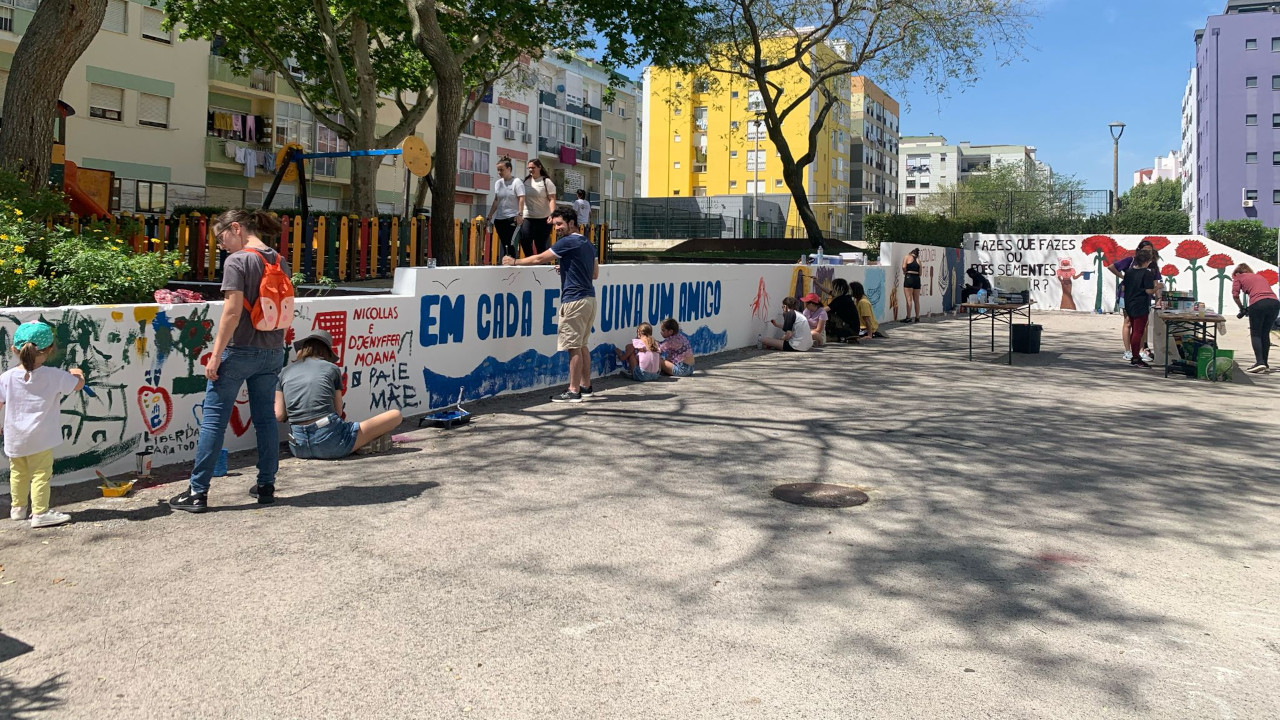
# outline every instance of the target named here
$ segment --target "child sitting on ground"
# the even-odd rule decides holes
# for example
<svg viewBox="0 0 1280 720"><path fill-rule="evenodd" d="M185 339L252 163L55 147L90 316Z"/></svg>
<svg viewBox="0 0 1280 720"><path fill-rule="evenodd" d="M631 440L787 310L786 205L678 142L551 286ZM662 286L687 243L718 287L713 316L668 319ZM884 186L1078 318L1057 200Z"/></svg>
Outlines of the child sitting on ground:
<svg viewBox="0 0 1280 720"><path fill-rule="evenodd" d="M694 356L689 338L680 330L678 322L673 318L668 318L661 323L661 333L664 339L659 343L662 358L661 363L661 373L678 377L687 377L693 375L694 365Z"/></svg>
<svg viewBox="0 0 1280 720"><path fill-rule="evenodd" d="M638 381L648 381L658 379L661 375L661 358L659 346L652 336L652 325L648 323L642 323L637 327L636 338L627 346L625 351L615 348L618 360L625 365L621 373Z"/></svg>
<svg viewBox="0 0 1280 720"><path fill-rule="evenodd" d="M812 347L813 337L806 318L797 311L798 301L793 297L788 296L782 300L783 311L770 322L773 327L781 330L781 338L769 337L761 337L758 342L764 347L777 350L792 351L807 351Z"/></svg>
<svg viewBox="0 0 1280 720"><path fill-rule="evenodd" d="M30 321L19 326L14 335L13 348L21 364L0 375L0 407L5 409L4 432L4 451L9 460L11 475L11 520L28 519L32 528L61 525L71 519L69 515L50 509L50 483L53 472L53 451L62 441L60 414L60 398L85 388L83 372L77 368L68 371L44 365L56 351L53 331L47 324Z"/></svg>

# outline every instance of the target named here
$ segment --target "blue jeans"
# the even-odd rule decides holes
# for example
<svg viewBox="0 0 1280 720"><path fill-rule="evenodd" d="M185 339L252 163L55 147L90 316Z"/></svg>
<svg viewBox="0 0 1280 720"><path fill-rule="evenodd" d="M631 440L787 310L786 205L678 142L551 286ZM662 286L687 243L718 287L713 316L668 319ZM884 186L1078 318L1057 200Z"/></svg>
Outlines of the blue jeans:
<svg viewBox="0 0 1280 720"><path fill-rule="evenodd" d="M320 426L319 422L306 425L292 424L290 430L290 448L293 455L300 459L322 459L326 460L343 458L351 454L358 438L359 424L355 422L344 422L337 413L332 413L321 421L324 425Z"/></svg>
<svg viewBox="0 0 1280 720"><path fill-rule="evenodd" d="M247 383L250 412L257 440L258 458L258 485L274 486L279 460L279 441L277 421L274 414L274 397L279 376L284 360L284 348L229 347L223 354L218 371L218 379L208 383L203 405L203 415L190 487L193 493L203 493L208 491L215 466L223 445L226 430L241 386Z"/></svg>

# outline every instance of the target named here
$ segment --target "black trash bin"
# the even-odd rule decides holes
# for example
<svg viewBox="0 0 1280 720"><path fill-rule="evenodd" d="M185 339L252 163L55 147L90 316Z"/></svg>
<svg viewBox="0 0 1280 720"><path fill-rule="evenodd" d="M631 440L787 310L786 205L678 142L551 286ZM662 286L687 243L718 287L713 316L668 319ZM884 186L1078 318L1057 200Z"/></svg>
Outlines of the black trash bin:
<svg viewBox="0 0 1280 720"><path fill-rule="evenodd" d="M1016 323L1012 327L1012 348L1015 353L1036 354L1040 352L1042 332L1043 325L1037 324Z"/></svg>

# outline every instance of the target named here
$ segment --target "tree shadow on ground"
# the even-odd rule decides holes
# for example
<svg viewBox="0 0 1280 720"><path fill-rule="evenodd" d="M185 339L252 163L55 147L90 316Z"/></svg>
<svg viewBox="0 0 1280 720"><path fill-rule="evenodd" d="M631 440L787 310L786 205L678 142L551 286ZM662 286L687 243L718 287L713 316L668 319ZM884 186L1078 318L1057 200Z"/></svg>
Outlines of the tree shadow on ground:
<svg viewBox="0 0 1280 720"><path fill-rule="evenodd" d="M64 705L66 701L61 695L68 683L60 673L34 686L25 687L8 678L0 676L0 717L18 720L25 718L37 718Z"/></svg>

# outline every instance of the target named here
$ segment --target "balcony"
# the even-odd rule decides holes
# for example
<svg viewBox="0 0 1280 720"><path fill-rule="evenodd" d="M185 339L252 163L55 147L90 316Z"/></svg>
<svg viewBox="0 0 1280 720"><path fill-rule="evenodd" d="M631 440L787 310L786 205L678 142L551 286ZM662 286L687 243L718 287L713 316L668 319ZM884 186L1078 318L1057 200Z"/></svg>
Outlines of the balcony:
<svg viewBox="0 0 1280 720"><path fill-rule="evenodd" d="M487 173L479 172L460 171L457 175L457 185L459 188L476 190L481 191L486 191L490 189L490 177Z"/></svg>
<svg viewBox="0 0 1280 720"><path fill-rule="evenodd" d="M577 162L582 163L600 165L601 159L601 154L599 150L583 149L579 148L577 154Z"/></svg>
<svg viewBox="0 0 1280 720"><path fill-rule="evenodd" d="M472 120L466 126L463 132L468 135L483 139L490 139L492 136L492 125L486 122Z"/></svg>
<svg viewBox="0 0 1280 720"><path fill-rule="evenodd" d="M539 136L538 141L538 148L539 152L546 153L551 155L558 156L562 143L559 141L544 137Z"/></svg>
<svg viewBox="0 0 1280 720"><path fill-rule="evenodd" d="M558 99L555 93L543 90L539 90L539 103L553 108L559 108Z"/></svg>
<svg viewBox="0 0 1280 720"><path fill-rule="evenodd" d="M256 68L252 69L248 77L235 74L226 60L216 55L209 55L209 81L274 95L276 86L276 77L274 72Z"/></svg>

